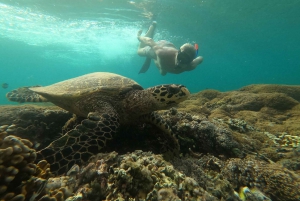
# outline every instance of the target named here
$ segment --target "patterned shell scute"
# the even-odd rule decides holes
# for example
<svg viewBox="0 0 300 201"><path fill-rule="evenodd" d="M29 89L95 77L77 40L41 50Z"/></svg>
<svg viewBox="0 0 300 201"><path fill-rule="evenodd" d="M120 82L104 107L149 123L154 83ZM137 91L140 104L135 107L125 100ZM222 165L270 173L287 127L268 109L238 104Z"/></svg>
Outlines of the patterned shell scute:
<svg viewBox="0 0 300 201"><path fill-rule="evenodd" d="M56 97L63 96L74 97L78 97L90 94L97 92L102 93L106 93L112 95L116 95L124 91L128 91L132 89L136 89L141 90L143 89L138 83L126 77L121 76L117 74L105 72L95 72L60 82L45 87L29 88L33 91L42 94L46 94L52 96L52 95Z"/></svg>

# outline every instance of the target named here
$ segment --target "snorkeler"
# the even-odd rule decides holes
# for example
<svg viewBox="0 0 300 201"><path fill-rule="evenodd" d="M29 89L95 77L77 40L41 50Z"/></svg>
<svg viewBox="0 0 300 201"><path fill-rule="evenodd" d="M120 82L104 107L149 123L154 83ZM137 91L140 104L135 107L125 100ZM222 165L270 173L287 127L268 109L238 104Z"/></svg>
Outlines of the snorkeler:
<svg viewBox="0 0 300 201"><path fill-rule="evenodd" d="M159 70L161 75L165 75L168 73L178 74L186 71L190 71L195 69L203 60L203 56L197 56L198 50L198 46L196 43L195 46L188 43L181 46L179 50L177 50L173 43L163 40L161 40L156 42L152 39L154 34L154 31L156 26L156 22L154 21L148 30L145 36L141 36L142 30L138 31L137 37L140 42L139 47L137 52L139 56L147 57L142 67L138 73L145 73L149 68L152 58L156 65Z"/></svg>

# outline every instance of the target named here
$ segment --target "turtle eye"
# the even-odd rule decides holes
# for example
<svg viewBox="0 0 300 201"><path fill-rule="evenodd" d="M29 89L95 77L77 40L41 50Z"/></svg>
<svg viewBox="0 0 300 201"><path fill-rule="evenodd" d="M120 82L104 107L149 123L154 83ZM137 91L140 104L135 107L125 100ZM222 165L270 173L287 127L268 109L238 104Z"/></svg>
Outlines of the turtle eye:
<svg viewBox="0 0 300 201"><path fill-rule="evenodd" d="M176 94L180 92L180 88L178 86L174 85L169 85L167 88L168 93L172 94Z"/></svg>

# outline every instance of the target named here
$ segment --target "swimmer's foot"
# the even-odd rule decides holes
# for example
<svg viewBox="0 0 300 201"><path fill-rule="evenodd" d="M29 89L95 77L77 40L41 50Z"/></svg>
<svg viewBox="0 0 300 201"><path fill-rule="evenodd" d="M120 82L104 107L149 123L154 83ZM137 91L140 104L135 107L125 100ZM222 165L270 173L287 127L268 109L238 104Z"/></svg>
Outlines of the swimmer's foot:
<svg viewBox="0 0 300 201"><path fill-rule="evenodd" d="M151 31L152 32L155 30L157 23L156 21L153 21L148 30L147 33Z"/></svg>

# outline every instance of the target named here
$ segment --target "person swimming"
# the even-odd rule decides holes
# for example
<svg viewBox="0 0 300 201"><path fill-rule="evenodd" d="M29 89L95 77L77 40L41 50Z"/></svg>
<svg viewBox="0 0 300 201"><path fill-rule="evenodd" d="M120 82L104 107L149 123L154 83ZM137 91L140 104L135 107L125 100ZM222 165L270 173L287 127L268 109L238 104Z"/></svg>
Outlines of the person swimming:
<svg viewBox="0 0 300 201"><path fill-rule="evenodd" d="M140 42L139 47L137 53L139 56L146 57L146 59L141 69L140 69L139 73L145 73L149 68L151 63L151 59L153 59L156 65L159 70L161 75L165 75L168 73L178 74L186 71L190 71L195 69L203 60L203 56L197 56L198 52L198 45L196 44L194 45L187 43L181 46L179 50L177 50L174 44L165 40L161 40L156 42L152 39L154 35L154 31L157 23L153 22L149 28L145 36L141 36L143 30L139 30L137 37Z"/></svg>

